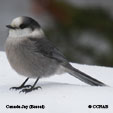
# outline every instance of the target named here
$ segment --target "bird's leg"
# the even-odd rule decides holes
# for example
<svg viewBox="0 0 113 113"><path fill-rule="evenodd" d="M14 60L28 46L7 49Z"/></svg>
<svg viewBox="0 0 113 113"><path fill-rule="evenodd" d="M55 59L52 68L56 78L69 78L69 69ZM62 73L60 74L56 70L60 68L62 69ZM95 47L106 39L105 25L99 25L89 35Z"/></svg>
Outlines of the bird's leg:
<svg viewBox="0 0 113 113"><path fill-rule="evenodd" d="M26 93L30 92L34 90L38 90L37 89L42 87L39 86L35 87L35 86L39 79L39 77L38 77L35 82L29 89L27 88L21 90L20 92L25 92Z"/></svg>
<svg viewBox="0 0 113 113"><path fill-rule="evenodd" d="M33 86L30 85L25 85L25 83L30 79L28 78L18 87L12 87L9 89L13 89L18 90L24 88L28 88Z"/></svg>

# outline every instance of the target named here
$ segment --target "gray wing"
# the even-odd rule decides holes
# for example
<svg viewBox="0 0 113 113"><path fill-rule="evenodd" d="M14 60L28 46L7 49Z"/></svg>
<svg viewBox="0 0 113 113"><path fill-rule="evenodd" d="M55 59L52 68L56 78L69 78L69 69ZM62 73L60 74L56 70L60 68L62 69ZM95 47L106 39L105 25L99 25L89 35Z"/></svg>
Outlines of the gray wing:
<svg viewBox="0 0 113 113"><path fill-rule="evenodd" d="M38 39L36 38L29 38L29 39L33 45L34 48L33 51L36 52L40 53L45 56L49 58L51 58L57 60L59 62L63 63L67 63L68 62L65 58L63 54L53 45L50 41L45 38Z"/></svg>
<svg viewBox="0 0 113 113"><path fill-rule="evenodd" d="M30 49L32 48L33 51L37 53L37 52L45 56L46 57L53 59L60 63L65 67L65 71L69 73L73 76L86 83L94 86L106 86L103 82L99 81L94 78L93 78L90 76L71 66L60 51L48 40L44 38L39 39L33 38L29 38L30 42L32 47Z"/></svg>

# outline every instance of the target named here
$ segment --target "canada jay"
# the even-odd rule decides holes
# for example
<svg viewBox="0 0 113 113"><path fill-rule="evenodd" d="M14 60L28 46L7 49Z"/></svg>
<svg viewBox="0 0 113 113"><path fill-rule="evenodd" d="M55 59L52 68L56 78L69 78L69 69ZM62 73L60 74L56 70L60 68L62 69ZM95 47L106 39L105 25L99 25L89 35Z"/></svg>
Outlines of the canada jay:
<svg viewBox="0 0 113 113"><path fill-rule="evenodd" d="M56 74L60 74L66 72L84 82L90 85L95 86L106 86L105 84L95 79L75 68L70 64L59 50L48 40L47 39L39 24L34 20L32 18L23 16L24 17L18 17L13 20L10 25L6 25L9 29L9 35L6 41L5 47L6 51L7 57L12 68L18 73L27 77L27 79L18 87L13 87L10 89L22 89L21 92L25 92L26 93L30 92L39 88L41 88L40 86L36 87L35 86L39 79L41 78L50 76ZM32 85L25 85L29 78L37 78L34 84Z"/></svg>

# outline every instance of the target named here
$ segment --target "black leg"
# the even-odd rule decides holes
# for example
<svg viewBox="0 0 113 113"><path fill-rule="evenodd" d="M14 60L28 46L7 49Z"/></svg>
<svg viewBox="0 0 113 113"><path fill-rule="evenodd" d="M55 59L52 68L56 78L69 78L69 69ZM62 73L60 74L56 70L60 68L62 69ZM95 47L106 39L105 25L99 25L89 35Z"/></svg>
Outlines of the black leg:
<svg viewBox="0 0 113 113"><path fill-rule="evenodd" d="M30 85L25 85L25 83L30 79L28 78L18 87L12 87L9 89L13 89L18 90L24 88L28 88L32 86Z"/></svg>
<svg viewBox="0 0 113 113"><path fill-rule="evenodd" d="M30 92L34 90L38 90L37 89L42 87L39 86L35 87L35 86L37 83L39 79L39 77L38 77L33 85L28 89L29 88L25 89L27 88L21 90L20 92L25 92L26 93Z"/></svg>

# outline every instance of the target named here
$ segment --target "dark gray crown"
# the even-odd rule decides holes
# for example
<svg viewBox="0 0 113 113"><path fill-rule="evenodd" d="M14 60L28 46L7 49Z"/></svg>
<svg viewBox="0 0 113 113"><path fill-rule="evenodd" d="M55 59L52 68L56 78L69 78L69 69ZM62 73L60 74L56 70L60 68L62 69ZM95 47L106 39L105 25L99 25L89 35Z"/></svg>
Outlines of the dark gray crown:
<svg viewBox="0 0 113 113"><path fill-rule="evenodd" d="M35 29L36 27L40 28L40 25L37 23L39 22L37 22L33 19L29 17L23 16L22 17L23 22L21 23L19 27L22 29L30 27L30 28Z"/></svg>

